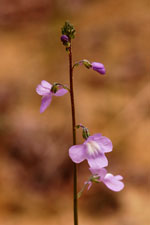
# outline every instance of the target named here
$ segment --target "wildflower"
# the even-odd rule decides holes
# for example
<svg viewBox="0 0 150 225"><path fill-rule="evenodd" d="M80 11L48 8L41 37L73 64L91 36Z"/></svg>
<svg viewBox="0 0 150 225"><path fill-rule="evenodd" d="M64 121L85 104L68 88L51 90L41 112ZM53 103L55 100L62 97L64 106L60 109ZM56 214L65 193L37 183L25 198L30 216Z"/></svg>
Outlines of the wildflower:
<svg viewBox="0 0 150 225"><path fill-rule="evenodd" d="M116 192L120 191L124 188L124 184L121 180L124 178L120 175L118 175L114 176L113 174L109 173L106 172L108 171L104 168L98 169L89 168L92 173L95 177L96 178L91 178L91 180L87 182L88 186L89 184L88 191L92 184L92 180L94 182L102 182L111 190Z"/></svg>
<svg viewBox="0 0 150 225"><path fill-rule="evenodd" d="M69 155L73 162L78 163L83 162L81 161L87 160L91 168L95 169L104 167L108 165L108 161L105 155L105 153L112 151L113 145L112 147L112 142L106 137L105 137L98 133L88 137L86 141L82 144L78 145L73 145L69 150Z"/></svg>
<svg viewBox="0 0 150 225"><path fill-rule="evenodd" d="M92 65L92 69L96 71L101 74L105 74L106 72L105 68L103 64L98 62L92 62L91 65Z"/></svg>
<svg viewBox="0 0 150 225"><path fill-rule="evenodd" d="M38 94L42 96L42 100L40 109L40 113L44 112L46 108L50 105L52 98L52 96L62 96L68 92L66 89L65 89L60 85L53 85L48 82L44 80L43 80L40 82L42 83L37 86L36 91Z"/></svg>

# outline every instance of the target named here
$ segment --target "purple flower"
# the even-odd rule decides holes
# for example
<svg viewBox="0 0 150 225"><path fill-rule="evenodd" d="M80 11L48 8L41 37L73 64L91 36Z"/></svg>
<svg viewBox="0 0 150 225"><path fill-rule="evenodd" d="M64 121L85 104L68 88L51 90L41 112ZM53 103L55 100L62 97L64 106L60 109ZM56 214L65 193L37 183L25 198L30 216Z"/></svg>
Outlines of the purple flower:
<svg viewBox="0 0 150 225"><path fill-rule="evenodd" d="M42 100L40 109L40 113L44 112L46 108L50 105L52 98L53 94L55 96L62 96L68 92L68 91L61 86L61 85L56 87L59 89L55 92L57 93L55 93L51 91L52 85L46 81L44 79L43 81L42 79L41 84L38 85L36 89L36 92L40 95L42 96Z"/></svg>
<svg viewBox="0 0 150 225"><path fill-rule="evenodd" d="M91 65L92 65L92 69L96 71L101 74L105 74L106 72L105 68L103 64L98 62L92 62Z"/></svg>
<svg viewBox="0 0 150 225"><path fill-rule="evenodd" d="M69 39L67 35L62 35L61 38L61 40L65 46L69 41Z"/></svg>
<svg viewBox="0 0 150 225"><path fill-rule="evenodd" d="M112 142L106 137L105 137L98 133L88 137L86 141L82 144L78 145L73 145L75 146L70 147L69 151L69 155L73 162L78 163L82 162L83 160L87 160L91 168L95 169L104 167L108 165L108 161L105 155L105 153L112 151L113 145L112 147Z"/></svg>
<svg viewBox="0 0 150 225"><path fill-rule="evenodd" d="M113 174L109 173L106 172L108 171L104 168L98 169L89 168L93 175L99 176L99 179L98 177L97 181L102 182L111 190L116 192L120 191L124 188L124 184L121 180L124 178L120 175L118 175L114 176ZM88 190L91 186L91 181L88 181L87 184L89 184Z"/></svg>

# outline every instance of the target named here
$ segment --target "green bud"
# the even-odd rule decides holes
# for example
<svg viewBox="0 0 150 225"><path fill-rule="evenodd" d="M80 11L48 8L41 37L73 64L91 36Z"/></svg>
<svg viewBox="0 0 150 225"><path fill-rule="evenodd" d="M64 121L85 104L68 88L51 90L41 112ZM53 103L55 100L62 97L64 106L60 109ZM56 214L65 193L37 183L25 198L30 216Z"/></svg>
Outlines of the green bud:
<svg viewBox="0 0 150 225"><path fill-rule="evenodd" d="M88 130L85 126L83 129L82 135L84 139L87 139L90 135Z"/></svg>
<svg viewBox="0 0 150 225"><path fill-rule="evenodd" d="M77 128L77 129L80 128L82 128L82 137L85 139L89 139L87 138L91 135L90 134L88 130L88 128L87 128L81 124L77 125L74 127Z"/></svg>
<svg viewBox="0 0 150 225"><path fill-rule="evenodd" d="M91 67L92 67L91 63L87 60L85 59L82 61L85 67L89 69Z"/></svg>
<svg viewBox="0 0 150 225"><path fill-rule="evenodd" d="M76 32L73 26L73 25L68 22L65 22L65 23L61 30L62 30L62 34L65 35L67 35L70 39L74 39L75 37L75 32Z"/></svg>
<svg viewBox="0 0 150 225"><path fill-rule="evenodd" d="M54 83L51 89L51 92L56 93L58 89L57 84L58 83Z"/></svg>

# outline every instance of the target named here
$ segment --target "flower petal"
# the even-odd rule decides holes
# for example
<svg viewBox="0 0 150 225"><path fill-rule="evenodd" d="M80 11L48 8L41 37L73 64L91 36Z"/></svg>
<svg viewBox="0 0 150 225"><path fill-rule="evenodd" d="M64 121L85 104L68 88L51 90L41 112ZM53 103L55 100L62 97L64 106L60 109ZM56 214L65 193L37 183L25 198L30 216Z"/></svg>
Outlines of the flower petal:
<svg viewBox="0 0 150 225"><path fill-rule="evenodd" d="M36 89L36 91L38 94L43 96L44 95L48 95L50 93L50 89L48 89L42 86L43 85L38 85Z"/></svg>
<svg viewBox="0 0 150 225"><path fill-rule="evenodd" d="M100 138L95 141L100 145L100 147L103 153L107 152L111 152L113 148L113 147L112 143L110 139L104 136L101 136Z"/></svg>
<svg viewBox="0 0 150 225"><path fill-rule="evenodd" d="M52 85L48 82L44 80L42 80L41 83L42 86L46 88L51 89Z"/></svg>
<svg viewBox="0 0 150 225"><path fill-rule="evenodd" d="M89 169L93 175L99 175L100 177L100 181L103 180L103 179L106 175L107 174L107 170L104 168L100 168L92 169L94 168L89 168Z"/></svg>
<svg viewBox="0 0 150 225"><path fill-rule="evenodd" d="M53 95L58 96L62 96L64 95L69 91L63 88L60 89L58 89L58 91Z"/></svg>
<svg viewBox="0 0 150 225"><path fill-rule="evenodd" d="M124 178L120 175L116 175L115 178L118 180L122 180Z"/></svg>
<svg viewBox="0 0 150 225"><path fill-rule="evenodd" d="M102 181L110 190L115 191L117 192L122 190L124 188L124 184L123 182L118 180L116 177L117 176L115 176L110 173L108 173L104 178ZM121 175L116 175L119 176Z"/></svg>
<svg viewBox="0 0 150 225"><path fill-rule="evenodd" d="M75 145L70 148L69 149L69 155L73 162L78 163L83 162L81 161L85 160L85 146L81 144L82 145Z"/></svg>
<svg viewBox="0 0 150 225"><path fill-rule="evenodd" d="M103 154L97 154L99 155L89 157L88 155L87 158L88 163L92 169L95 169L105 167L108 165L108 161L105 155Z"/></svg>
<svg viewBox="0 0 150 225"><path fill-rule="evenodd" d="M48 95L43 96L40 109L40 113L44 112L46 108L50 105L52 99L52 95L50 94Z"/></svg>
<svg viewBox="0 0 150 225"><path fill-rule="evenodd" d="M102 135L99 133L89 136L87 140L86 141L94 140L95 142L98 138L99 140Z"/></svg>

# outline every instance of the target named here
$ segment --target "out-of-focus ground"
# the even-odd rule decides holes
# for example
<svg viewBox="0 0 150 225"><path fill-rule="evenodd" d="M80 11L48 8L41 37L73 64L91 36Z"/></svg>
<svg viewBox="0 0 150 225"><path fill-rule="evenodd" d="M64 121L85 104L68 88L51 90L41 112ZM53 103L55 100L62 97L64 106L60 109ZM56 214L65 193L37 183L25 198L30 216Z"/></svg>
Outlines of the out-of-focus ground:
<svg viewBox="0 0 150 225"><path fill-rule="evenodd" d="M79 202L79 216L80 224L85 225L150 225L150 171L149 134L150 125L148 100L149 100L149 50L150 31L149 27L150 15L150 1L144 0L122 1L124 0L90 1L83 0L73 1L66 0L60 1L31 1L23 0L17 1L1 0L0 11L0 124L0 225L67 225L72 225L72 164L68 156L68 149L72 142L71 127L70 104L69 95L53 99L51 106L41 115L39 111L41 98L35 92L36 86L44 79L52 83L56 81L61 83L68 84L68 56L60 41L60 30L65 20L70 20L74 25L77 31L76 37L73 43L73 55L74 61L85 59L101 62L106 66L107 76L102 76L95 72L81 67L75 69L75 90L77 123L82 123L89 128L91 134L99 132L111 139L114 146L113 152L108 154L109 162L108 170L113 173L124 175L125 189L119 193L113 193L101 184L94 185L89 192L85 191ZM80 191L84 182L90 175L86 161L78 166L79 182L78 187ZM78 130L78 143L82 142L81 134Z"/></svg>

